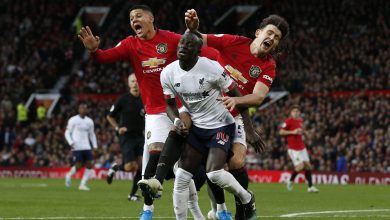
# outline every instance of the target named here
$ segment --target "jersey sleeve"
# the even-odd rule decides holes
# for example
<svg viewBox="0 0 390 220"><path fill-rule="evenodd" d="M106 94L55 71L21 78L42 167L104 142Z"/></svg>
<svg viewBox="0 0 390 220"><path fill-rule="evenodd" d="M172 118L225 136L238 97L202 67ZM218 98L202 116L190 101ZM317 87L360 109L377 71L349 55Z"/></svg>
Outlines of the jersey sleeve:
<svg viewBox="0 0 390 220"><path fill-rule="evenodd" d="M121 103L122 103L123 96L119 98L111 107L109 111L108 115L113 117L117 117L120 112L122 107Z"/></svg>
<svg viewBox="0 0 390 220"><path fill-rule="evenodd" d="M105 50L100 49L96 50L93 54L92 52L91 55L98 63L111 63L123 60L130 60L129 52L131 48L130 45L130 39L132 38L127 38L119 42L115 47Z"/></svg>
<svg viewBox="0 0 390 220"><path fill-rule="evenodd" d="M202 46L201 53L200 57L201 56L206 57L212 60L217 60L219 55L219 51L211 47L205 46L203 48Z"/></svg>
<svg viewBox="0 0 390 220"><path fill-rule="evenodd" d="M231 90L234 86L235 84L234 82L225 71L223 67L217 62L213 61L211 61L211 65L213 65L212 67L215 73L216 79L217 84L219 88L221 88L223 92L227 92Z"/></svg>
<svg viewBox="0 0 390 220"><path fill-rule="evenodd" d="M239 39L240 39L240 36L235 35L223 34L208 34L207 37L207 46L214 48L220 51L232 44Z"/></svg>
<svg viewBox="0 0 390 220"><path fill-rule="evenodd" d="M289 130L289 120L285 120L280 126L280 128L285 130Z"/></svg>
<svg viewBox="0 0 390 220"><path fill-rule="evenodd" d="M271 87L274 80L276 76L276 65L274 61L270 61L269 65L264 69L260 76L259 78L258 76L257 82L261 82L267 86L269 88Z"/></svg>
<svg viewBox="0 0 390 220"><path fill-rule="evenodd" d="M172 83L170 82L169 75L170 68L167 68L170 66L166 66L168 67L164 68L160 75L160 80L163 91L163 92L165 99L175 98L175 95L172 88Z"/></svg>
<svg viewBox="0 0 390 220"><path fill-rule="evenodd" d="M91 118L90 122L91 124L89 132L89 138L92 144L92 147L95 149L97 149L97 138L95 132L94 125L94 123Z"/></svg>
<svg viewBox="0 0 390 220"><path fill-rule="evenodd" d="M70 119L69 119L66 129L65 134L65 138L69 145L72 146L74 142L71 135L74 129L74 125L75 126L73 118L72 118Z"/></svg>

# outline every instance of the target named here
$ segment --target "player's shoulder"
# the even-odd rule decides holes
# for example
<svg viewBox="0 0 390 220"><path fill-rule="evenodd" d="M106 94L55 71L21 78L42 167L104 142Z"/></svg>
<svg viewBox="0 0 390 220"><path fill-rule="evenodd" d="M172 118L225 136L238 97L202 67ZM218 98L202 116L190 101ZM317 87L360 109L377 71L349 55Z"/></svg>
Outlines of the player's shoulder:
<svg viewBox="0 0 390 220"><path fill-rule="evenodd" d="M199 58L198 62L202 65L214 66L215 65L220 66L220 64L216 61L206 57L199 57Z"/></svg>
<svg viewBox="0 0 390 220"><path fill-rule="evenodd" d="M269 54L268 54L263 58L261 59L266 66L266 68L270 67L274 67L275 69L276 65L276 61L273 55Z"/></svg>
<svg viewBox="0 0 390 220"><path fill-rule="evenodd" d="M94 123L92 119L93 118L88 117L90 116L85 116L88 122L93 124Z"/></svg>
<svg viewBox="0 0 390 220"><path fill-rule="evenodd" d="M71 117L67 120L70 122L72 122L79 119L79 115L75 115Z"/></svg>
<svg viewBox="0 0 390 220"><path fill-rule="evenodd" d="M179 62L180 61L176 60L175 61L167 65L161 72L161 77L165 77L171 74L173 74L173 72L172 71L177 68L181 68L179 66Z"/></svg>

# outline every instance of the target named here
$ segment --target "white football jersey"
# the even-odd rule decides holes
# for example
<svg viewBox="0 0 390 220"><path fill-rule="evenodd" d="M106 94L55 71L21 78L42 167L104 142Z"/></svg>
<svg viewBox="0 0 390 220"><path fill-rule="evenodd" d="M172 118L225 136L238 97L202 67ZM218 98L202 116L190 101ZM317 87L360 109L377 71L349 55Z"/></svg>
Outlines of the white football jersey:
<svg viewBox="0 0 390 220"><path fill-rule="evenodd" d="M227 92L235 85L232 79L224 71L223 67L217 62L204 57L199 57L198 61L192 69L188 71L181 69L178 60L166 66L161 73L160 78L164 94L172 98L178 96L191 116L194 125L200 128L209 129L217 128L234 123L234 119L228 110L224 106L222 101L218 101L217 98L222 96L222 92Z"/></svg>
<svg viewBox="0 0 390 220"><path fill-rule="evenodd" d="M86 116L82 119L79 115L75 115L77 116L74 116L69 119L65 133L65 137L69 145L73 146L74 150L91 150L91 146L90 141L92 144L93 148L97 149L97 143L96 136L94 130L94 123L91 118L90 118Z"/></svg>

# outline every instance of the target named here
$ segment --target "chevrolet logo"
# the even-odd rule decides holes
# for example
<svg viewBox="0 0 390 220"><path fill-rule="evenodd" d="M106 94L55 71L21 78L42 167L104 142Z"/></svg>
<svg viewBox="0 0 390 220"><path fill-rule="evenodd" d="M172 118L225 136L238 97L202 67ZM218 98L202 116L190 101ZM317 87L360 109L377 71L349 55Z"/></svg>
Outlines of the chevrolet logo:
<svg viewBox="0 0 390 220"><path fill-rule="evenodd" d="M148 60L144 61L142 61L142 67L156 68L157 67L160 65L165 64L166 60L166 58L160 58L162 59L156 58L149 58Z"/></svg>
<svg viewBox="0 0 390 220"><path fill-rule="evenodd" d="M227 70L230 72L230 76L232 77L236 80L238 80L245 84L249 81L244 77L243 77L241 72L238 70L229 65L226 65L225 68Z"/></svg>

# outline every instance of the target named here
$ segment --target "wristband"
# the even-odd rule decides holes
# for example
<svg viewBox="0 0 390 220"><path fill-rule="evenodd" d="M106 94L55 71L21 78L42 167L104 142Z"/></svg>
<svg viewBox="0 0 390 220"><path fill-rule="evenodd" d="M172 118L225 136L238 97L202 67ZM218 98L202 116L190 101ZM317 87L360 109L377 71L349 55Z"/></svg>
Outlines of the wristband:
<svg viewBox="0 0 390 220"><path fill-rule="evenodd" d="M180 125L181 121L179 118L175 118L174 121L174 126L178 127Z"/></svg>

